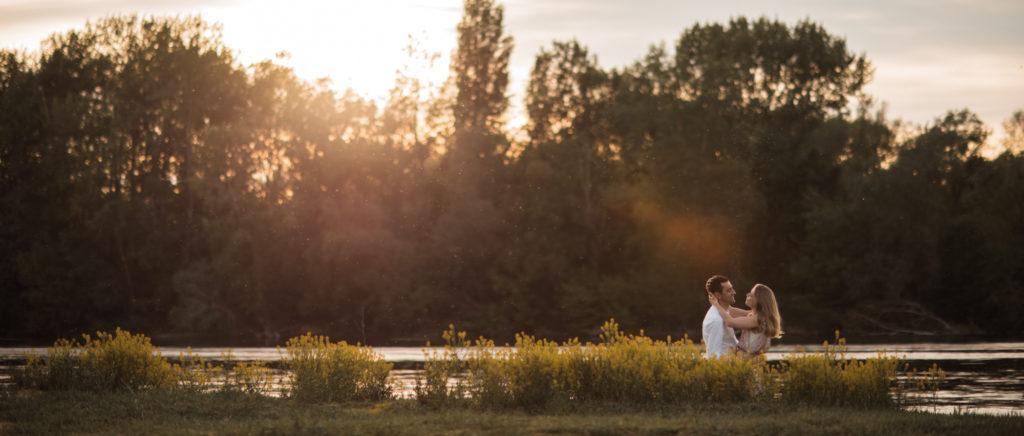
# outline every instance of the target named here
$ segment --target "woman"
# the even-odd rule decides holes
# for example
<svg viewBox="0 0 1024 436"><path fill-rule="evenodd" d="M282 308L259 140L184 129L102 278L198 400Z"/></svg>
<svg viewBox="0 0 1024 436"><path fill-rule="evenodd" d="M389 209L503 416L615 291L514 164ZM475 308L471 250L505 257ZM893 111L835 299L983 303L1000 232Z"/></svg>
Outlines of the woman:
<svg viewBox="0 0 1024 436"><path fill-rule="evenodd" d="M771 338L781 338L783 332L781 326L781 318L773 291L764 284L756 284L746 296L745 304L752 309L748 311L735 308L727 308L721 305L713 295L709 295L709 300L719 312L728 327L741 330L738 347L742 351L747 355L752 357L765 353L770 346Z"/></svg>

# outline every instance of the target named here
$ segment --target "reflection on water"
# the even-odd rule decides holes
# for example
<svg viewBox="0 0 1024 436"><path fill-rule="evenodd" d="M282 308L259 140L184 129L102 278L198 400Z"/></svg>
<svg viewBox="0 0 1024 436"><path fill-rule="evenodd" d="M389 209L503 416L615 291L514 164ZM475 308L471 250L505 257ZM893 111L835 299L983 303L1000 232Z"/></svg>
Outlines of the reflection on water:
<svg viewBox="0 0 1024 436"><path fill-rule="evenodd" d="M946 371L947 377L938 391L933 394L911 396L910 409L942 413L971 412L991 414L1024 414L1024 371L1017 369L1001 369L992 371Z"/></svg>
<svg viewBox="0 0 1024 436"><path fill-rule="evenodd" d="M880 352L891 353L912 362L944 362L951 361L964 363L975 362L983 365L987 362L999 360L1020 361L1024 366L1024 342L1005 342L1003 343L981 343L947 344L936 343L900 344L847 345L847 356L851 358L862 359L876 356ZM190 348L194 354L209 360L221 360L226 352L231 351L233 360L274 362L282 359L285 350L273 347L248 347L236 348L214 347ZM375 351L391 362L420 363L424 362L424 351L442 350L438 347L374 347ZM820 352L824 349L819 343L810 345L775 345L768 354L768 359L773 361L782 359L787 355L805 352ZM0 363L23 360L28 353L45 354L46 347L0 347ZM164 356L174 358L188 349L183 347L157 347Z"/></svg>
<svg viewBox="0 0 1024 436"><path fill-rule="evenodd" d="M937 343L847 345L847 357L861 359L877 356L879 352L887 352L903 358L914 368L923 369L935 363L946 371L947 377L935 394L910 394L910 409L941 413L969 412L991 414L1024 414L1024 342L947 344ZM230 349L234 361L266 361L271 367L271 395L282 395L288 373L275 364L283 358L283 350L271 347L239 348L208 347L191 349L193 353L210 361L221 361ZM374 350L397 367L390 373L395 395L411 398L424 357L425 347L378 347ZM45 354L45 347L18 348L0 348L0 385L10 385L12 368L23 364L28 353ZM767 357L772 361L784 360L786 356L803 352L819 352L823 349L820 345L783 345L774 347ZM173 360L187 349L179 347L160 347L160 352Z"/></svg>
<svg viewBox="0 0 1024 436"><path fill-rule="evenodd" d="M983 362L997 360L1020 360L1024 364L1024 342L1002 342L1000 343L974 343L952 344L935 343L891 344L847 345L847 356L851 358L862 359L873 357L880 352L885 352L893 354L912 362L919 362L923 361L934 362L954 361L959 362ZM795 354L802 351L811 352L819 352L823 350L823 346L819 345L785 345L773 347L769 354L769 360L777 360L788 354Z"/></svg>

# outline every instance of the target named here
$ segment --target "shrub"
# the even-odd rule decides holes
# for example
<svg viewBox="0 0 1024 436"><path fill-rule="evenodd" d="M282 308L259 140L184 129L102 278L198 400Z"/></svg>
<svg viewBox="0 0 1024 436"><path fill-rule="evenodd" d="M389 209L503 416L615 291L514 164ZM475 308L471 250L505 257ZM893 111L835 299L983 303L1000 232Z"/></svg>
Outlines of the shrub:
<svg viewBox="0 0 1024 436"><path fill-rule="evenodd" d="M891 407L897 404L899 389L895 399L891 393L894 388L898 388L897 372L900 361L894 356L881 353L876 357L864 360L847 359L846 354L846 342L836 331L836 340L834 345L827 341L823 343L824 353L793 355L788 356L780 372L782 400L791 403L843 406L868 408L873 407Z"/></svg>
<svg viewBox="0 0 1024 436"><path fill-rule="evenodd" d="M448 329L441 333L446 345L440 352L424 350L424 369L422 375L416 378L416 385L414 389L415 397L419 403L431 407L439 407L452 404L464 400L466 396L466 390L461 377L468 366L459 354L459 350L464 349L468 345L465 332L456 333L454 325L449 325ZM430 347L429 341L425 346Z"/></svg>
<svg viewBox="0 0 1024 436"><path fill-rule="evenodd" d="M719 402L774 401L780 398L789 403L867 407L886 407L894 405L891 389L896 381L897 358L883 354L863 361L845 358L845 339L835 346L826 345L825 353L789 356L789 362L770 366L763 357L752 359L736 356L704 360L700 348L688 340L653 340L642 333L631 335L623 333L613 319L602 326L601 341L596 344L582 344L576 339L560 344L523 334L517 335L514 347L495 348L493 342L481 337L473 343L466 341L466 332L456 332L452 325L443 334L446 344L442 351L428 353L422 380L417 380L416 397L422 403L435 406L464 400L485 408L543 409L559 403L702 404ZM914 378L918 386L935 385L935 376Z"/></svg>
<svg viewBox="0 0 1024 436"><path fill-rule="evenodd" d="M843 389L841 374L843 369L830 357L819 355L791 355L781 371L782 397L786 402L809 404L835 404L840 402Z"/></svg>
<svg viewBox="0 0 1024 436"><path fill-rule="evenodd" d="M476 404L485 408L494 409L499 409L513 406L514 402L509 385L510 381L503 360L508 353L508 349L503 351L494 347L493 341L480 337L466 356L467 377L466 382L468 393Z"/></svg>
<svg viewBox="0 0 1024 436"><path fill-rule="evenodd" d="M45 356L41 357L33 353L28 356L26 366L20 371L14 373L14 382L18 387L46 390L70 390L78 386L80 371L78 361L78 357L75 353L76 343L66 339L61 339L56 341L52 347L48 348Z"/></svg>
<svg viewBox="0 0 1024 436"><path fill-rule="evenodd" d="M513 347L495 347L493 341L481 337L471 342L451 325L442 335L446 345L439 351L425 351L425 368L416 381L415 396L420 404L436 407L474 404L482 408L540 410L560 404L618 403L630 405L732 402L758 400L802 404L863 407L892 407L905 404L908 391L934 392L945 375L936 366L925 372L910 371L902 379L897 377L899 359L884 353L866 360L847 359L845 340L836 335L835 345L824 342L824 353L794 354L781 363L770 365L762 358L748 359L736 355L704 360L700 347L687 340L654 340L641 333L634 335L623 333L612 319L601 327L600 342L583 344L576 338L561 344L519 333ZM25 369L15 372L15 386L51 390L129 391L176 388L191 392L211 392L224 373L220 391L260 395L270 391L271 371L261 362L239 362L230 373L201 359L188 349L173 366L155 350L148 337L117 329L113 334L100 332L94 338L85 334L81 342L60 339L42 356L30 355ZM389 374L393 366L369 347L330 342L327 337L309 334L289 339L283 361L290 373L286 383L286 394L303 402L377 401L392 398Z"/></svg>
<svg viewBox="0 0 1024 436"><path fill-rule="evenodd" d="M72 390L113 391L175 388L179 376L175 368L157 352L146 335L134 335L127 331L117 328L114 333L98 332L95 339L89 335L84 335L81 343L63 339L56 341L44 357L31 356L20 381L22 385L45 390Z"/></svg>
<svg viewBox="0 0 1024 436"><path fill-rule="evenodd" d="M392 398L392 390L388 382L388 375L393 366L370 348L343 342L332 343L326 336L315 336L308 334L289 339L286 346L287 354L284 360L286 366L291 372L287 387L289 395L301 401L318 402L372 401Z"/></svg>
<svg viewBox="0 0 1024 436"><path fill-rule="evenodd" d="M700 348L687 339L674 341L670 338L655 340L644 335L643 330L637 335L629 335L622 332L613 319L602 326L601 342L581 347L577 341L566 345L569 367L567 384L575 389L569 394L574 399L599 402L624 401L635 404L722 401L743 401L752 397L757 369L749 360L734 356L718 359L706 360L701 357Z"/></svg>
<svg viewBox="0 0 1024 436"><path fill-rule="evenodd" d="M443 334L447 343L443 351L428 356L424 382L417 386L417 397L422 403L435 404L462 398L460 372L465 371L465 389L475 404L487 408L516 408L536 411L556 403L625 402L633 404L721 401L742 401L754 398L765 367L738 356L704 361L698 347L688 340L654 340L644 335L626 335L612 319L602 326L601 343L583 345L576 339L560 344L523 334L517 335L514 348L495 348L493 342L482 337L472 344L465 341L466 332L456 332L452 326ZM452 389L452 379L457 380Z"/></svg>
<svg viewBox="0 0 1024 436"><path fill-rule="evenodd" d="M468 355L468 373L467 382L474 401L485 407L492 408L515 407L532 410L541 408L556 400L568 400L569 387L566 382L567 357L560 351L557 343L519 333L516 337L515 348L493 349L493 342L482 338L477 340L474 348Z"/></svg>

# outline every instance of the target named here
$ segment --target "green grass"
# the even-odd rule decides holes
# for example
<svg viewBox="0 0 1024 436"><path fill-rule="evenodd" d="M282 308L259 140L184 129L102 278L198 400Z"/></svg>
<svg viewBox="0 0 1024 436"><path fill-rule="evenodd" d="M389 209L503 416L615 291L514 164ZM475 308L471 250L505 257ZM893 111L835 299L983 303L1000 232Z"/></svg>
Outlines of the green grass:
<svg viewBox="0 0 1024 436"><path fill-rule="evenodd" d="M631 408L620 405L590 405L531 413L519 411L495 412L467 408L435 409L424 407L412 400L390 400L376 403L344 404L333 403L317 404L238 393L200 393L181 391L117 392L54 392L22 391L0 397L0 434L208 434L212 433L251 434L524 434L551 433L588 434L810 434L1024 434L1024 418L968 415L953 416L891 410L871 410L779 405L770 403L726 403L710 406L647 406Z"/></svg>

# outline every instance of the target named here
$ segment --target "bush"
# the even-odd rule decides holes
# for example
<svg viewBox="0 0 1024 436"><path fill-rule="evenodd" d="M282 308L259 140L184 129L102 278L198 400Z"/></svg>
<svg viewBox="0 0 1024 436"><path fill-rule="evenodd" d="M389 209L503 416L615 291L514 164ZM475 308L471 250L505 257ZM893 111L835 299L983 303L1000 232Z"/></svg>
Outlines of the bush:
<svg viewBox="0 0 1024 436"><path fill-rule="evenodd" d="M449 406L464 400L467 393L462 378L463 374L467 368L467 363L459 353L467 347L466 332L456 332L453 325L449 325L447 329L441 334L446 346L439 352L425 351L424 369L422 375L416 378L416 385L414 389L415 397L419 403L431 407ZM493 347L493 343L481 338L481 350L488 346ZM425 346L430 347L429 341Z"/></svg>
<svg viewBox="0 0 1024 436"><path fill-rule="evenodd" d="M626 402L634 404L722 401L747 401L765 391L762 381L770 376L767 366L740 357L706 360L702 358L700 348L688 340L654 340L641 333L637 335L623 334L613 319L602 326L601 343L583 345L576 339L561 344L523 334L517 335L514 348L495 348L493 342L483 338L471 343L465 340L466 332L456 332L452 326L443 334L447 344L442 352L427 355L425 373L422 382L418 382L416 394L421 403L438 404L463 399L466 392L474 403L485 408L514 408L538 410L560 403Z"/></svg>
<svg viewBox="0 0 1024 436"><path fill-rule="evenodd" d="M63 339L56 341L44 357L30 356L26 367L18 378L19 385L43 390L71 390L112 391L158 389L171 389L177 385L179 371L160 355L152 345L150 339L144 335L134 335L127 331L117 328L114 333L98 332L95 339L85 334L81 343Z"/></svg>
<svg viewBox="0 0 1024 436"><path fill-rule="evenodd" d="M63 390L70 390L79 386L80 376L78 357L75 353L76 343L65 339L61 339L56 341L52 347L48 348L45 356L41 357L33 353L28 355L26 366L20 371L14 372L14 379L15 385L24 388L29 388L58 391Z"/></svg>
<svg viewBox="0 0 1024 436"><path fill-rule="evenodd" d="M516 407L531 410L541 408L556 400L568 400L570 388L566 383L567 355L560 353L557 343L545 340L539 340L524 334L518 334L514 348L494 349L492 341L481 338L476 341L473 348L467 354L467 385L475 403L488 408Z"/></svg>
<svg viewBox="0 0 1024 436"><path fill-rule="evenodd" d="M897 357L880 353L877 357L864 360L847 359L846 354L846 342L836 331L836 340L834 345L827 341L823 343L824 353L789 355L780 372L782 400L791 403L856 407L891 407L896 405L904 386L898 385L897 372L900 362ZM897 387L895 399L891 393ZM925 374L924 379L928 378L930 374ZM921 384L923 388L932 388Z"/></svg>
<svg viewBox="0 0 1024 436"><path fill-rule="evenodd" d="M844 339L836 346L826 345L825 353L789 356L789 362L771 366L761 358L750 359L739 356L703 359L700 347L687 340L654 340L642 334L629 335L622 332L613 319L602 326L601 342L583 345L576 339L561 344L523 334L517 335L514 347L500 348L484 337L468 343L465 332L456 332L452 325L443 334L446 344L442 351L428 353L423 378L417 381L416 396L421 403L435 406L465 401L484 408L538 410L569 403L688 404L782 400L790 403L868 407L892 407L898 400L890 393L897 382L896 371L899 359L884 354L862 361L846 359ZM934 389L937 369L911 380L916 386Z"/></svg>
<svg viewBox="0 0 1024 436"><path fill-rule="evenodd" d="M392 398L392 389L388 382L388 375L393 366L370 348L356 345L350 345L345 342L331 343L326 336L315 336L308 334L289 339L286 346L287 354L284 360L286 366L291 372L287 387L289 395L301 401L318 402L374 401Z"/></svg>
<svg viewBox="0 0 1024 436"><path fill-rule="evenodd" d="M655 340L640 333L636 335L625 334L612 319L602 326L600 342L583 344L575 339L561 344L519 333L513 347L495 347L493 342L483 337L471 342L451 325L442 335L446 343L441 351L426 351L424 372L416 380L415 396L419 403L431 407L470 405L491 409L541 410L559 405L613 403L630 405L741 402L757 400L821 406L892 407L904 404L908 389L934 393L945 374L936 367L921 373L911 372L901 379L897 377L899 358L884 354L865 360L847 359L845 341L837 335L835 345L824 342L824 353L794 354L778 365L769 365L763 360L731 356L704 360L700 347L687 340ZM148 337L117 329L113 334L100 332L94 338L85 334L81 342L60 339L42 356L29 356L27 367L15 373L15 386L47 390L127 391L176 389L198 393L212 392L224 373L219 391L261 395L270 391L271 371L261 362L241 362L230 373L188 351L180 355L180 364L172 365L154 349ZM368 347L330 342L327 337L308 334L288 340L283 362L290 373L286 383L286 394L302 402L378 401L393 398L389 375L393 366Z"/></svg>

